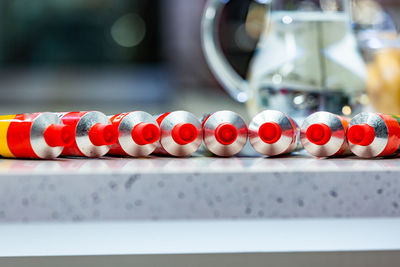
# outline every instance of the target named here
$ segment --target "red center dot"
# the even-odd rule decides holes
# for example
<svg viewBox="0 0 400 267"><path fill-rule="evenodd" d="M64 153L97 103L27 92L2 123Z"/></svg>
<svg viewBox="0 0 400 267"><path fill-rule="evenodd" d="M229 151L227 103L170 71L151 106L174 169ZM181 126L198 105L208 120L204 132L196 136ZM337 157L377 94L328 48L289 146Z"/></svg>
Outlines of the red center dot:
<svg viewBox="0 0 400 267"><path fill-rule="evenodd" d="M347 137L349 142L353 144L363 146L367 146L371 144L374 141L375 137L375 130L370 125L366 124L361 124L359 125L354 125L350 127L347 133Z"/></svg>
<svg viewBox="0 0 400 267"><path fill-rule="evenodd" d="M171 133L173 140L177 143L181 145L185 145L190 143L197 139L198 133L197 129L193 124L189 123L182 123L178 124L173 128Z"/></svg>
<svg viewBox="0 0 400 267"><path fill-rule="evenodd" d="M306 132L306 136L309 141L317 145L324 145L330 141L331 137L331 132L330 127L323 123L316 123L318 124L313 124L309 126Z"/></svg>
<svg viewBox="0 0 400 267"><path fill-rule="evenodd" d="M151 144L159 140L160 134L160 132L159 127L154 124L150 123L138 123L133 129L131 135L136 144L141 145Z"/></svg>
<svg viewBox="0 0 400 267"><path fill-rule="evenodd" d="M258 134L262 141L264 141L266 143L271 144L275 143L281 138L282 132L281 128L277 123L273 122L269 122L262 124L259 129Z"/></svg>
<svg viewBox="0 0 400 267"><path fill-rule="evenodd" d="M236 140L238 136L238 131L234 125L230 123L222 123L216 128L215 133L216 140L220 143L224 145L229 145L236 141Z"/></svg>

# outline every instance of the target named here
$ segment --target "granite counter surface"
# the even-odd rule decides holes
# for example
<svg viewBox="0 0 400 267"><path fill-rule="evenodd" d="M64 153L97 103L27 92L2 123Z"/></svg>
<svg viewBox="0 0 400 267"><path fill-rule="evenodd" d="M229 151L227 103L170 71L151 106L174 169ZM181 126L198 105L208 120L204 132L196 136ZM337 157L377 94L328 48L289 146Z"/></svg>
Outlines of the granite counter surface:
<svg viewBox="0 0 400 267"><path fill-rule="evenodd" d="M271 158L250 157L234 158L193 157L184 159L168 158L131 159L127 158L77 159L60 159L52 161L18 160L0 159L0 222L37 221L71 221L205 219L298 218L387 217L396 217L400 215L400 159L361 160L353 157L324 160L312 158L301 154L289 157Z"/></svg>

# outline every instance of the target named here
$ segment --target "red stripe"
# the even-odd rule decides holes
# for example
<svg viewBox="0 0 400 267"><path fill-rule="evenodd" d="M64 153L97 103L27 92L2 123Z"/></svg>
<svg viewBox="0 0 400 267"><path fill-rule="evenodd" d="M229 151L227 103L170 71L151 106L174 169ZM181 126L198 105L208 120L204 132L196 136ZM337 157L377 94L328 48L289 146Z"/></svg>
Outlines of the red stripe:
<svg viewBox="0 0 400 267"><path fill-rule="evenodd" d="M122 148L118 140L117 142L112 145L108 153L110 154L117 155L128 155ZM129 113L122 113L112 116L110 119L111 122L116 129L118 129L121 122Z"/></svg>
<svg viewBox="0 0 400 267"><path fill-rule="evenodd" d="M33 121L32 120L39 114L31 114L27 118L25 114L18 114L13 120L10 124L8 129L7 136L7 140L10 151L13 153L15 157L22 158L40 158L35 153L32 148L30 140L30 136L31 128Z"/></svg>
<svg viewBox="0 0 400 267"><path fill-rule="evenodd" d="M212 114L207 115L205 118L204 118L202 123L202 127L204 127L205 124L208 119Z"/></svg>
<svg viewBox="0 0 400 267"><path fill-rule="evenodd" d="M88 112L70 112L65 114L61 117L62 122L66 125L71 125L74 129L75 134L76 132L76 127L81 118ZM63 151L62 152L63 155L78 156L85 156L80 150L78 147L75 139L74 143L72 145L64 147Z"/></svg>
<svg viewBox="0 0 400 267"><path fill-rule="evenodd" d="M160 126L162 122L165 118L167 116L172 112L168 112L166 113L165 113L159 116L156 120L159 126Z"/></svg>
<svg viewBox="0 0 400 267"><path fill-rule="evenodd" d="M400 126L397 120L392 117L388 115L381 114L377 114L385 121L385 123L388 129L389 135L388 141L387 145L383 151L379 156L391 156L395 154L395 153L398 149L400 145Z"/></svg>

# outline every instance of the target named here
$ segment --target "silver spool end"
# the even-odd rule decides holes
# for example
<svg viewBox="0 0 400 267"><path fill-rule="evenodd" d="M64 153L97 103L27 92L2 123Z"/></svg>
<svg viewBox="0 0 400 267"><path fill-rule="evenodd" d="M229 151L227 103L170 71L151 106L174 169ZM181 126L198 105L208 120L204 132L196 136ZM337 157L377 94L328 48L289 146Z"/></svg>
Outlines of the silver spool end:
<svg viewBox="0 0 400 267"><path fill-rule="evenodd" d="M55 113L45 112L40 114L33 120L31 128L30 136L30 140L31 146L36 155L40 158L45 159L52 159L58 157L61 153L64 147L60 146L54 147L49 146L45 140L44 135L45 130L52 124L58 124L62 125L63 123L62 121Z"/></svg>
<svg viewBox="0 0 400 267"><path fill-rule="evenodd" d="M134 111L125 116L121 121L118 128L119 136L118 140L121 147L124 152L131 156L136 157L142 157L147 156L153 152L157 146L158 141L150 144L140 145L135 142L132 137L132 131L134 127L141 123L146 123L153 124L158 127L159 127L156 121L153 116L146 112L140 111Z"/></svg>
<svg viewBox="0 0 400 267"><path fill-rule="evenodd" d="M203 125L204 143L208 150L214 154L223 157L232 156L240 152L246 144L248 136L248 131L246 123L242 117L236 113L231 111L219 111L214 113L213 113L208 117ZM228 144L223 144L218 141L215 134L217 127L224 123L228 123L232 125L236 128L237 132L237 137L232 143Z"/></svg>
<svg viewBox="0 0 400 267"><path fill-rule="evenodd" d="M279 111L271 110L265 110L255 116L252 120L249 126L249 139L250 143L256 151L264 155L270 156L274 156L292 152L297 146L299 136L298 129L292 122L289 117L285 114ZM266 123L275 123L280 126L281 132L281 136L276 142L272 143L268 143L263 141L259 135L259 128Z"/></svg>
<svg viewBox="0 0 400 267"><path fill-rule="evenodd" d="M300 132L300 139L303 146L306 151L312 155L318 157L329 157L334 155L340 151L343 147L343 145L347 146L346 134L346 130L343 125L340 119L335 115L331 113L327 112L316 112L305 119ZM331 137L328 142L323 145L319 145L315 144L308 140L309 139L305 136L309 126L321 123L327 125L330 129L331 133Z"/></svg>
<svg viewBox="0 0 400 267"><path fill-rule="evenodd" d="M359 157L366 158L371 158L379 156L383 152L386 147L388 143L389 135L389 131L385 122L378 114L372 113L363 112L354 117L350 122L349 129L354 125L367 124L373 128L375 132L375 137L371 144L366 146L356 145L350 142L349 143L350 149L353 153Z"/></svg>
<svg viewBox="0 0 400 267"><path fill-rule="evenodd" d="M105 124L111 124L109 118L104 114L100 112L96 111L89 111L82 116L77 124L75 132L76 136L76 143L80 151L87 157L100 157L106 155L110 149L110 146L108 145L97 146L92 143L89 137L89 131L92 126L98 123Z"/></svg>
<svg viewBox="0 0 400 267"><path fill-rule="evenodd" d="M191 113L186 111L175 111L168 114L163 120L160 125L160 143L162 148L169 154L178 157L185 157L190 155L197 151L202 143L203 134L200 121ZM197 136L193 141L183 145L179 144L174 140L172 136L172 132L175 126L182 123L187 123L191 124L196 127L197 132Z"/></svg>

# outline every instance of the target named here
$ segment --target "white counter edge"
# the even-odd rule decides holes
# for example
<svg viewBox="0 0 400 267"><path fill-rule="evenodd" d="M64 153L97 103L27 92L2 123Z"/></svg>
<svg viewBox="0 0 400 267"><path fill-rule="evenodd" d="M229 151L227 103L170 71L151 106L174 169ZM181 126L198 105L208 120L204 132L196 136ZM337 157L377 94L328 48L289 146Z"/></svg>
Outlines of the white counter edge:
<svg viewBox="0 0 400 267"><path fill-rule="evenodd" d="M0 257L47 256L111 255L134 255L179 254L230 253L261 253L284 252L329 252L352 251L400 251L400 219L298 219L296 220L255 220L221 221L178 221L144 222L39 223L23 224L0 224Z"/></svg>

